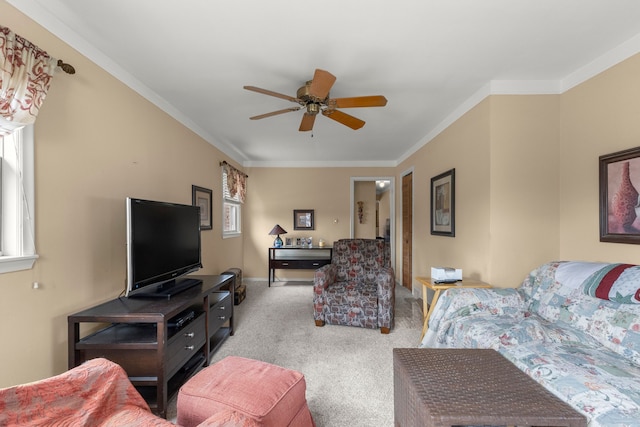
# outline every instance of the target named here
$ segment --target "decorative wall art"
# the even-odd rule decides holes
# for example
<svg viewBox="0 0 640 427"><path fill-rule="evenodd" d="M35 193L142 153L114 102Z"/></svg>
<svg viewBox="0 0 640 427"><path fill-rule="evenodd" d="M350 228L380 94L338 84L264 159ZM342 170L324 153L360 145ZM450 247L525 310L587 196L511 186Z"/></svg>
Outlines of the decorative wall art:
<svg viewBox="0 0 640 427"><path fill-rule="evenodd" d="M360 224L363 224L364 220L364 202L362 201L358 201L357 204L357 213L358 219Z"/></svg>
<svg viewBox="0 0 640 427"><path fill-rule="evenodd" d="M606 242L640 244L640 202L638 198L640 186L640 147L634 148L606 155L600 156L599 160L600 214L600 241Z"/></svg>
<svg viewBox="0 0 640 427"><path fill-rule="evenodd" d="M200 220L201 230L212 230L212 190L192 185L192 205L200 207Z"/></svg>
<svg viewBox="0 0 640 427"><path fill-rule="evenodd" d="M299 210L294 210L293 212L294 230L314 230L314 210L304 209Z"/></svg>
<svg viewBox="0 0 640 427"><path fill-rule="evenodd" d="M431 234L451 237L455 237L455 168L431 178Z"/></svg>

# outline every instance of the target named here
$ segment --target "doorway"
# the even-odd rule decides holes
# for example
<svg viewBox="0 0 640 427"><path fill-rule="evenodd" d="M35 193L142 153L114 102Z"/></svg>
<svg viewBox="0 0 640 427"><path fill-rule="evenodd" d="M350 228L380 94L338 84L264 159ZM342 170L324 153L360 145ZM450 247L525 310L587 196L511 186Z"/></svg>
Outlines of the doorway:
<svg viewBox="0 0 640 427"><path fill-rule="evenodd" d="M395 177L381 176L379 177L351 177L350 194L351 211L350 220L350 238L382 238L389 242L391 253L391 266L395 268Z"/></svg>
<svg viewBox="0 0 640 427"><path fill-rule="evenodd" d="M412 196L413 192L412 185L412 172L409 172L402 176L402 285L412 292L412 223L413 203Z"/></svg>

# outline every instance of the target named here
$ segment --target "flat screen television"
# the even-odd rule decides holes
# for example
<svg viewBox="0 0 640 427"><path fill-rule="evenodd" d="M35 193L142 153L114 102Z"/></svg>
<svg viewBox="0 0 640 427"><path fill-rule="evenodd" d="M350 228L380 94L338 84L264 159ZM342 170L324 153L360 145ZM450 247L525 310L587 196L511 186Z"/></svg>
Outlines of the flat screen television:
<svg viewBox="0 0 640 427"><path fill-rule="evenodd" d="M126 203L127 281L125 296L169 298L173 295L201 283L200 281L192 278L182 277L201 268L200 209L196 206L138 199L128 197Z"/></svg>

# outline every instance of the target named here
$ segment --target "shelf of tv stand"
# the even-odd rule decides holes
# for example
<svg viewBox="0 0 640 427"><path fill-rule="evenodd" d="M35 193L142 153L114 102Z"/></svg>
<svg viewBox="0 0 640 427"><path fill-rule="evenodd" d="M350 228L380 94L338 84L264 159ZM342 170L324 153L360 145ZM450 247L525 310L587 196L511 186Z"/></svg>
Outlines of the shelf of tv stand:
<svg viewBox="0 0 640 427"><path fill-rule="evenodd" d="M124 368L132 382L147 401L154 412L166 417L167 402L178 390L183 383L201 367L208 364L213 354L233 332L233 275L189 276L202 280L202 284L166 299L118 298L68 316L69 354L69 369L92 358L103 357L114 361ZM181 315L191 310L194 314L193 318L178 328L169 327Z"/></svg>

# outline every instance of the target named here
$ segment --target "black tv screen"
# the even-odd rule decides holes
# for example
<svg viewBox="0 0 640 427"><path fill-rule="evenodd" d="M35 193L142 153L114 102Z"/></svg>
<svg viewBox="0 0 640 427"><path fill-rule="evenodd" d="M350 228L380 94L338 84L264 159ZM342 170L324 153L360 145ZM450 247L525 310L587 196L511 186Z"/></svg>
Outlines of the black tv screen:
<svg viewBox="0 0 640 427"><path fill-rule="evenodd" d="M176 279L201 268L200 212L197 206L127 198L127 281L126 296L138 295L161 296L170 296L170 287L179 287L180 283L176 282ZM182 285L188 285L187 280Z"/></svg>

